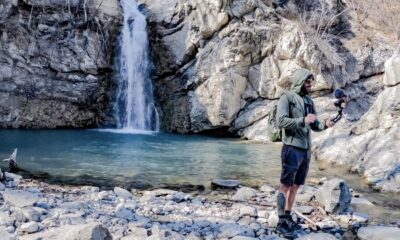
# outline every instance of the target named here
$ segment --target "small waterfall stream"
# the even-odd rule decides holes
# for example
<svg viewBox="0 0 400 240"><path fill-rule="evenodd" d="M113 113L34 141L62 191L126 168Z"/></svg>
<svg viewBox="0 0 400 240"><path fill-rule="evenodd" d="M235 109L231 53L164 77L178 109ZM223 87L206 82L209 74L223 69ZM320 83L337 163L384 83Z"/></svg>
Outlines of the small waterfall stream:
<svg viewBox="0 0 400 240"><path fill-rule="evenodd" d="M123 6L124 16L123 27L121 35L119 39L119 59L117 65L119 83L118 84L117 102L115 106L115 110L117 117L118 128L129 131L136 130L140 130L159 131L159 118L157 110L155 106L153 95L153 87L150 76L151 67L151 63L149 55L148 37L146 29L147 25L146 18L138 9L138 5L135 0L120 0L122 8Z"/></svg>

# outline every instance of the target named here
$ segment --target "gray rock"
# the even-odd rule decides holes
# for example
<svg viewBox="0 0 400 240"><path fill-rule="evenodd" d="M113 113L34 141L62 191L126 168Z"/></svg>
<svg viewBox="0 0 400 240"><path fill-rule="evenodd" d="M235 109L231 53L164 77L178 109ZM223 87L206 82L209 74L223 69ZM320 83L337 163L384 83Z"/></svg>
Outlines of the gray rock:
<svg viewBox="0 0 400 240"><path fill-rule="evenodd" d="M39 198L37 194L36 194L21 190L12 190L6 189L4 193L3 192L3 197L5 201L10 203L17 207L22 207L31 206L35 203L39 201Z"/></svg>
<svg viewBox="0 0 400 240"><path fill-rule="evenodd" d="M279 220L279 218L276 212L277 211L272 211L272 213L271 211L267 220L268 226L271 227L276 227Z"/></svg>
<svg viewBox="0 0 400 240"><path fill-rule="evenodd" d="M254 232L252 229L248 229L240 226L236 224L226 224L221 227L220 227L219 231L218 238L231 238L239 235L242 236L254 237Z"/></svg>
<svg viewBox="0 0 400 240"><path fill-rule="evenodd" d="M27 222L29 223L25 223L20 226L20 230L22 231L31 234L29 233L34 233L38 231L39 230L39 226L37 222Z"/></svg>
<svg viewBox="0 0 400 240"><path fill-rule="evenodd" d="M246 201L256 196L257 191L254 189L247 187L240 187L232 198L232 200L237 201Z"/></svg>
<svg viewBox="0 0 400 240"><path fill-rule="evenodd" d="M10 226L14 225L15 220L16 219L12 217L7 213L9 212L4 212L0 211L0 226Z"/></svg>
<svg viewBox="0 0 400 240"><path fill-rule="evenodd" d="M257 210L253 207L249 206L245 206L240 208L240 216L249 216L253 217L257 216Z"/></svg>
<svg viewBox="0 0 400 240"><path fill-rule="evenodd" d="M337 240L337 238L333 235L325 233L312 233L305 236L298 238L298 240Z"/></svg>
<svg viewBox="0 0 400 240"><path fill-rule="evenodd" d="M5 185L4 184L0 182L0 191L4 191L5 189ZM0 171L0 175L2 175L1 172L1 168Z"/></svg>
<svg viewBox="0 0 400 240"><path fill-rule="evenodd" d="M230 189L237 188L239 186L240 182L239 180L230 180L216 179L218 180L213 180L211 184L213 186L211 187L220 188L226 188Z"/></svg>
<svg viewBox="0 0 400 240"><path fill-rule="evenodd" d="M400 83L400 55L398 54L397 54L388 59L385 63L385 72L383 80L383 83L387 86L393 86L399 83Z"/></svg>
<svg viewBox="0 0 400 240"><path fill-rule="evenodd" d="M317 222L316 225L321 229L331 229L336 227L337 226L339 225L334 221L323 221L321 222Z"/></svg>
<svg viewBox="0 0 400 240"><path fill-rule="evenodd" d="M230 239L233 240L257 240L258 238L249 237L245 236L236 236Z"/></svg>
<svg viewBox="0 0 400 240"><path fill-rule="evenodd" d="M125 208L123 208L121 209L115 213L116 216L123 219L129 220L133 220L135 219L135 215L132 211L132 210Z"/></svg>
<svg viewBox="0 0 400 240"><path fill-rule="evenodd" d="M358 212L354 212L352 216L352 218L353 220L361 223L365 223L368 222L369 218L369 215L365 213Z"/></svg>
<svg viewBox="0 0 400 240"><path fill-rule="evenodd" d="M87 203L80 201L73 201L71 202L65 202L60 205L60 208L67 210L72 211L80 210L88 208L88 207Z"/></svg>
<svg viewBox="0 0 400 240"><path fill-rule="evenodd" d="M314 207L310 206L299 206L294 208L301 213L308 215L312 213L314 211Z"/></svg>
<svg viewBox="0 0 400 240"><path fill-rule="evenodd" d="M357 235L361 240L398 240L400 235L400 228L395 227L375 226L366 226L368 227L363 227L358 230Z"/></svg>
<svg viewBox="0 0 400 240"><path fill-rule="evenodd" d="M94 223L89 224L81 225L68 225L56 228L51 229L46 231L33 234L22 236L18 239L23 240L42 239L65 240L110 240L112 239L111 235L108 230L101 225Z"/></svg>
<svg viewBox="0 0 400 240"><path fill-rule="evenodd" d="M346 212L349 210L352 197L351 196L350 190L347 184L344 180L338 179L336 178L325 182L323 186L317 191L316 196L316 200L322 204L328 213L341 213Z"/></svg>
<svg viewBox="0 0 400 240"><path fill-rule="evenodd" d="M266 194L271 194L275 193L276 189L275 191L275 188L272 187L267 185L264 185L260 187L260 191L263 192L268 193Z"/></svg>
<svg viewBox="0 0 400 240"><path fill-rule="evenodd" d="M36 222L40 221L41 216L46 213L46 210L42 209L43 208L31 207L24 207L26 208L22 208L21 211L26 218L31 221L36 221Z"/></svg>
<svg viewBox="0 0 400 240"><path fill-rule="evenodd" d="M15 237L6 231L4 230L0 230L0 240L15 240Z"/></svg>
<svg viewBox="0 0 400 240"><path fill-rule="evenodd" d="M122 240L141 240L147 238L148 235L147 230L148 229L133 226L129 225L128 226L129 231L130 229L130 233Z"/></svg>
<svg viewBox="0 0 400 240"><path fill-rule="evenodd" d="M116 187L114 189L115 194L120 198L125 199L129 199L133 197L132 193L131 193L128 191L122 188Z"/></svg>

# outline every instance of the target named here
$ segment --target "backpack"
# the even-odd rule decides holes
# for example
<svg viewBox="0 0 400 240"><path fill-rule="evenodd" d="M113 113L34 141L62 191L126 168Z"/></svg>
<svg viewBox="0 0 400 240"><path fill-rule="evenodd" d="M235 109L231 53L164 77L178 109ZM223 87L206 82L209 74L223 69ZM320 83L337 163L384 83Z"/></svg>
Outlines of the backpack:
<svg viewBox="0 0 400 240"><path fill-rule="evenodd" d="M269 113L269 117L268 121L267 130L268 139L272 142L278 142L282 141L282 129L277 126L276 119L278 103L278 102L279 101L275 102L271 109ZM295 104L294 105L293 97L289 94L286 95L289 96L289 113L290 113ZM283 95L287 93L283 93L281 96Z"/></svg>
<svg viewBox="0 0 400 240"><path fill-rule="evenodd" d="M267 129L268 139L272 142L277 142L282 140L282 129L278 128L276 123L276 119L277 109L278 102L276 102L272 107L269 113L269 116Z"/></svg>

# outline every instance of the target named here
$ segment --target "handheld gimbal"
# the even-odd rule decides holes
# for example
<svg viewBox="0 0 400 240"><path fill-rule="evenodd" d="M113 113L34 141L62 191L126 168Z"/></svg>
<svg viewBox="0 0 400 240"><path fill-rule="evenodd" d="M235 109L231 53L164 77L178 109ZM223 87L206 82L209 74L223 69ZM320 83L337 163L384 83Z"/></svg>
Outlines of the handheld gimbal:
<svg viewBox="0 0 400 240"><path fill-rule="evenodd" d="M344 90L341 89L339 88L334 91L334 95L337 100L334 103L334 104L338 109L338 113L336 117L331 120L336 123L341 119L343 114L343 110L346 106L347 101L348 103L348 98L344 91Z"/></svg>

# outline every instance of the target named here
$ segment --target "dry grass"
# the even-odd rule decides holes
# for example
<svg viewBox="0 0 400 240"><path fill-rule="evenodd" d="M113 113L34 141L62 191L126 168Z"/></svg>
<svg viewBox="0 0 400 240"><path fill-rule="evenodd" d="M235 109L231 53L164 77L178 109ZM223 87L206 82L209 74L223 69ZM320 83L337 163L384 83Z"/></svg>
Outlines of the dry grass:
<svg viewBox="0 0 400 240"><path fill-rule="evenodd" d="M381 1L373 0L347 0L346 2L348 7L353 10L357 12L358 21L365 24L376 28L387 33L395 35L397 41L400 40L400 0L379 0Z"/></svg>
<svg viewBox="0 0 400 240"><path fill-rule="evenodd" d="M331 7L325 0L305 0L301 5L297 5L297 7L289 9L296 17L298 23L308 39L317 46L317 47L325 57L327 61L335 67L344 67L346 63L346 59L341 54L338 50L336 44L335 44L337 36L330 33L329 29L330 29L339 22L340 18L347 10L347 9L337 12L333 11Z"/></svg>

